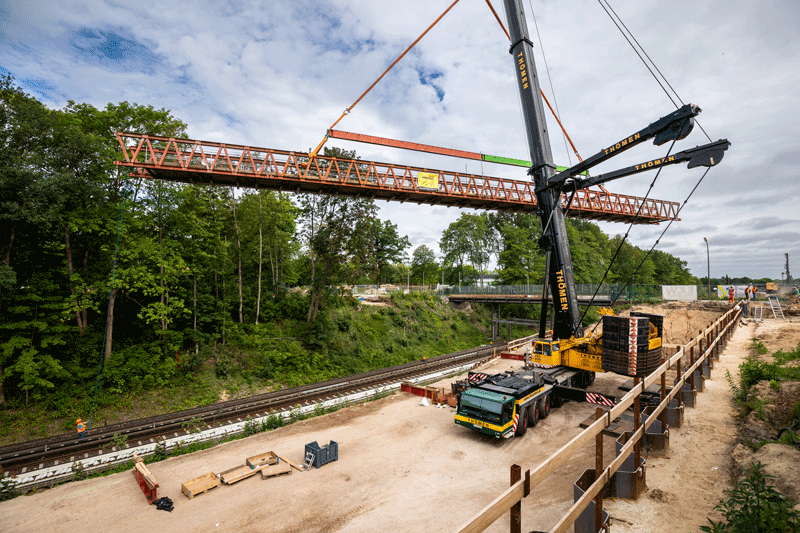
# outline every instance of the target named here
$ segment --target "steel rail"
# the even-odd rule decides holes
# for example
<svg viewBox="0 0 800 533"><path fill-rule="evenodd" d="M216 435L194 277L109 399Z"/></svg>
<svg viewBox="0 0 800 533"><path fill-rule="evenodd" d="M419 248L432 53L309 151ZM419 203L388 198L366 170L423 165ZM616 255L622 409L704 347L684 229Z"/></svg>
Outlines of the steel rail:
<svg viewBox="0 0 800 533"><path fill-rule="evenodd" d="M338 195L424 204L515 212L537 213L537 203L532 182L397 164L319 156L311 159L307 153L185 139L180 139L116 132L123 159L115 162L117 166L129 168L134 176L197 184L212 184L306 193ZM584 189L577 192L568 207L566 196L562 195L562 207L569 210L569 217L642 224L654 224L677 218L679 203ZM419 186L420 173L433 178L431 187Z"/></svg>
<svg viewBox="0 0 800 533"><path fill-rule="evenodd" d="M0 447L0 465L7 475L22 476L34 469L42 469L47 465L70 464L77 459L86 459L109 452L124 437L128 442L153 443L163 437L170 437L190 434L193 428L187 426L212 428L234 423L252 415L260 417L301 405L309 405L324 399L350 394L386 383L412 379L416 377L478 361L506 347L505 342L439 356L421 361L414 361L385 369L380 369L279 391L275 391L181 411L105 426L87 431L84 439L78 439L76 433L71 433ZM41 481L18 485L19 490L53 485L54 478Z"/></svg>

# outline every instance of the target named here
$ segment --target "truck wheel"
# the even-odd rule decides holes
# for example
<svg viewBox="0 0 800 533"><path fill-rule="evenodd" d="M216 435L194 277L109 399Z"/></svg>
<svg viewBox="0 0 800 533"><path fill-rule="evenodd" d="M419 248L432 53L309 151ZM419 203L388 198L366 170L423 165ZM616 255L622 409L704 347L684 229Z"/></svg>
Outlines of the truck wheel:
<svg viewBox="0 0 800 533"><path fill-rule="evenodd" d="M576 376L577 380L577 387L583 389L587 387L593 382L594 378L594 372L584 371L586 370L581 370L579 374Z"/></svg>
<svg viewBox="0 0 800 533"><path fill-rule="evenodd" d="M541 404L539 408L540 417L543 419L548 417L550 411L551 405L551 395L549 394L540 400Z"/></svg>
<svg viewBox="0 0 800 533"><path fill-rule="evenodd" d="M540 415L539 400L529 405L527 409L528 411L528 423L529 427L534 427L537 425Z"/></svg>
<svg viewBox="0 0 800 533"><path fill-rule="evenodd" d="M528 425L528 409L524 409L519 412L519 420L517 425L517 429L515 433L516 436L522 436L526 433Z"/></svg>

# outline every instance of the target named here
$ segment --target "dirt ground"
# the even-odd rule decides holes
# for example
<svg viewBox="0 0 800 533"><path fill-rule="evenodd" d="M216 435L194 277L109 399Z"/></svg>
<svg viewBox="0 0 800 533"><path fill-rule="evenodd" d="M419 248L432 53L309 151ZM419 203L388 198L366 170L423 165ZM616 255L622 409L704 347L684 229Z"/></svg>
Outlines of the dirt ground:
<svg viewBox="0 0 800 533"><path fill-rule="evenodd" d="M130 472L67 484L40 493L0 503L0 530L7 532L73 532L140 531L154 529L164 532L222 531L287 533L294 532L454 531L509 485L509 466L515 463L531 470L581 431L578 424L594 413L594 405L570 403L558 408L520 439L496 440L453 424L454 409L420 405L420 397L400 392L392 396L195 453L149 465L160 486L159 495L171 497L176 507L171 514L148 505ZM747 357L756 331L767 336L775 321L740 326L717 365L704 393L698 395L698 408L686 410L684 427L670 432L670 458L647 458L647 491L638 502L612 501L604 503L613 518L614 532L661 531L697 531L726 490L732 487L737 473L732 456L737 434L725 369L735 376L739 364ZM245 458L271 450L296 462L301 462L305 443L337 441L340 460L310 471L264 480L257 475L231 486L222 486L189 500L181 492L181 483L194 477L244 464ZM588 446L531 492L522 504L523 531L550 529L572 504L572 484L586 468L594 468L594 447ZM709 323L720 311L682 307L665 311L667 344L683 342ZM518 361L496 360L483 369L493 373L521 366ZM503 517L486 531L508 531L508 517ZM613 459L614 439L605 436L606 463ZM791 328L800 341L800 322ZM601 376L610 388L616 378ZM438 384L449 387L450 378Z"/></svg>

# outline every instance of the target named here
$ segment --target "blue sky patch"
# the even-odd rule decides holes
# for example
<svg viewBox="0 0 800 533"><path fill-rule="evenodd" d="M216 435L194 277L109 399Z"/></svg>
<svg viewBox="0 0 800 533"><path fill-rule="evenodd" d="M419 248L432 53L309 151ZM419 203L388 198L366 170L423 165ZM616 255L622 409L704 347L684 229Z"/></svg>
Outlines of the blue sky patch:
<svg viewBox="0 0 800 533"><path fill-rule="evenodd" d="M152 72L154 64L160 62L159 58L143 44L113 32L97 29L83 28L74 32L70 39L70 45L82 56L87 59L95 59L106 64L124 65L128 68L132 67L139 71Z"/></svg>
<svg viewBox="0 0 800 533"><path fill-rule="evenodd" d="M421 70L417 69L419 79L421 84L426 85L432 87L436 93L439 101L442 101L445 93L443 89L435 83L435 80L439 78L443 75L441 72L436 71L428 72Z"/></svg>

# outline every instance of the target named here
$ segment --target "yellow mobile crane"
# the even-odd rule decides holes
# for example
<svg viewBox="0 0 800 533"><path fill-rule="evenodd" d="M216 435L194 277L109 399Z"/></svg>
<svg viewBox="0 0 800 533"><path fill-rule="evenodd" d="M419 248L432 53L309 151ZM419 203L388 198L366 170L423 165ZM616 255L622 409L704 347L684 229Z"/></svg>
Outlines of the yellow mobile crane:
<svg viewBox="0 0 800 533"><path fill-rule="evenodd" d="M455 423L499 438L521 435L540 418L547 416L551 406L566 400L608 402L614 399L580 390L593 382L596 372L612 372L627 376L644 377L657 368L661 360L663 315L632 313L627 318L604 313L602 334L592 333L585 337L582 327L561 197L563 192L574 194L581 189L648 170L687 161L689 168L714 166L721 161L730 143L725 139L611 172L591 177L581 173L639 144L652 140L656 146L686 138L694 127L694 117L702 111L697 105L687 104L570 168L559 173L553 161L538 79L521 0L504 0L511 42L510 48L518 83L532 163L529 173L534 181L542 234L539 245L546 255L545 268L546 289L542 298L539 337L533 344L531 361L543 367L538 370L489 376L475 373L469 375L470 386L460 393ZM548 316L548 288L553 297L553 322L552 337L544 338ZM565 204L571 205L572 197Z"/></svg>

